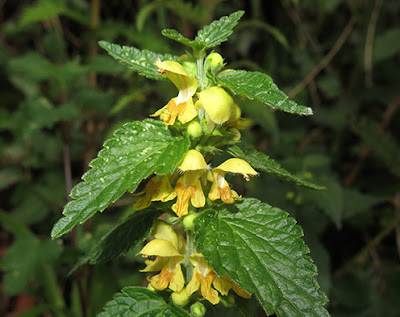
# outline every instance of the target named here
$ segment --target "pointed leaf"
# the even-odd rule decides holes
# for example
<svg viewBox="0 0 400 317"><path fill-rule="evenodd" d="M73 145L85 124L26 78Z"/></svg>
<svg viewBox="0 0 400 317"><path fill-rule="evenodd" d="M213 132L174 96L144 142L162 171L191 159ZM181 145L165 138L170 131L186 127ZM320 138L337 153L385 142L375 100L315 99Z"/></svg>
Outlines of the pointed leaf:
<svg viewBox="0 0 400 317"><path fill-rule="evenodd" d="M90 251L75 267L73 271L82 265L88 262L92 264L99 262L106 262L118 257L126 253L140 244L149 236L152 229L154 221L162 212L155 209L148 209L136 212L123 222L119 224L102 237L94 247Z"/></svg>
<svg viewBox="0 0 400 317"><path fill-rule="evenodd" d="M312 115L313 113L311 108L299 105L297 105L294 101L288 100L288 96L284 92L280 90L270 77L266 74L258 72L250 72L242 70L231 70L220 73L217 77L218 83L230 89L234 94L246 97L252 100L256 100L272 108L290 113L302 115Z"/></svg>
<svg viewBox="0 0 400 317"><path fill-rule="evenodd" d="M256 295L258 299L268 314L275 313L279 316L330 316L323 306L326 301L326 297L320 290L317 282L314 277L316 273L316 268L308 254L309 250L301 238L304 234L293 218L288 217L287 213L277 208L272 207L255 199L241 199L233 205L222 206L217 210L207 210L199 214L195 220L195 240L197 244L196 250L202 253L219 276L227 275L247 291Z"/></svg>
<svg viewBox="0 0 400 317"><path fill-rule="evenodd" d="M151 51L145 50L140 50L134 47L122 46L104 41L100 41L99 45L103 48L113 57L119 61L119 62L137 72L141 75L153 79L162 80L166 80L166 77L158 73L155 63L158 59L165 60L175 61L179 60L177 56L173 56L169 54L159 54Z"/></svg>
<svg viewBox="0 0 400 317"><path fill-rule="evenodd" d="M272 159L267 155L254 149L247 147L235 145L228 149L228 152L232 155L238 158L245 160L255 169L259 171L263 171L276 176L284 180L298 185L320 190L325 189L325 187L316 185L291 174L286 170L281 167L276 161Z"/></svg>
<svg viewBox="0 0 400 317"><path fill-rule="evenodd" d="M104 311L96 316L101 317L143 317L147 316L162 317L191 317L188 313L182 309L172 304L168 304L154 291L145 288L135 287L125 287L121 292L116 294L111 301L108 302L104 307Z"/></svg>
<svg viewBox="0 0 400 317"><path fill-rule="evenodd" d="M114 133L114 137L106 142L103 149L99 152L98 157L89 164L93 168L81 177L84 181L75 186L70 194L74 200L66 205L63 212L64 217L57 222L53 228L51 237L56 238L70 231L76 224L84 222L98 211L102 211L110 204L114 202L127 191L133 192L142 180L154 173L162 175L172 172L188 150L189 142L186 138L176 136L163 122L152 120L143 120L145 121L128 123Z"/></svg>
<svg viewBox="0 0 400 317"><path fill-rule="evenodd" d="M217 20L206 26L201 30L198 33L194 41L188 39L178 32L176 30L170 29L163 30L162 33L165 36L183 44L191 47L195 50L199 51L214 47L227 40L227 38L232 32L233 28L237 25L239 20L244 13L244 11L238 11L228 16L225 16Z"/></svg>
<svg viewBox="0 0 400 317"><path fill-rule="evenodd" d="M201 49L204 47L195 41L192 41L183 36L182 34L177 31L173 29L166 29L162 31L162 35L163 35L171 39L176 41L193 48L197 49Z"/></svg>
<svg viewBox="0 0 400 317"><path fill-rule="evenodd" d="M196 42L203 46L203 50L214 47L227 40L227 37L231 35L233 28L237 25L239 20L245 12L243 11L237 11L228 16L225 16L217 20L206 26L201 30L198 33L195 39Z"/></svg>

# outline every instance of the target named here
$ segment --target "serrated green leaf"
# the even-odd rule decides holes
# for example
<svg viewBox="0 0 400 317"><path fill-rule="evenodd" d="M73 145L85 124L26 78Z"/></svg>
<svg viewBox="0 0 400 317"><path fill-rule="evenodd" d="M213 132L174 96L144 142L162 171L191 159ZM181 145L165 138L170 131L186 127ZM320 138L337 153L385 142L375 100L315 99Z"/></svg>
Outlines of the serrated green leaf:
<svg viewBox="0 0 400 317"><path fill-rule="evenodd" d="M244 11L238 11L228 16L225 16L217 20L206 26L198 32L196 37L193 41L188 39L181 34L177 31L173 29L167 29L162 31L162 34L167 37L190 47L198 51L204 51L208 49L218 45L223 42L227 40L227 38L232 32L233 28L237 25L239 20L244 13Z"/></svg>
<svg viewBox="0 0 400 317"><path fill-rule="evenodd" d="M286 181L302 186L314 189L322 190L325 189L323 186L319 186L291 174L286 170L281 167L276 161L272 159L267 155L254 149L247 147L234 145L228 149L229 153L234 156L242 159L246 161L254 168L259 171L263 171L276 176Z"/></svg>
<svg viewBox="0 0 400 317"><path fill-rule="evenodd" d="M275 313L279 316L311 316L320 317L329 315L323 306L326 301L326 297L320 290L317 282L314 277L316 273L316 268L308 254L309 250L301 238L303 234L302 230L293 218L289 218L287 213L277 208L272 207L255 199L240 199L234 205L222 206L217 210L207 210L198 215L195 221L197 251L202 253L219 276L227 275L247 291L256 295L258 299L268 314Z"/></svg>
<svg viewBox="0 0 400 317"><path fill-rule="evenodd" d="M313 113L311 108L299 105L297 105L294 101L288 100L288 96L284 92L280 90L270 77L266 74L258 72L250 72L242 70L232 70L220 73L217 77L217 82L231 90L234 94L246 97L252 100L256 100L272 108L294 114L305 115L312 115Z"/></svg>
<svg viewBox="0 0 400 317"><path fill-rule="evenodd" d="M196 42L203 46L203 50L214 47L227 40L227 36L231 35L233 28L237 25L239 20L245 12L243 11L237 11L228 16L225 16L217 20L206 26L201 30L198 33L195 39Z"/></svg>
<svg viewBox="0 0 400 317"><path fill-rule="evenodd" d="M147 316L156 317L191 317L187 312L173 304L168 304L154 291L145 288L135 287L125 287L121 292L116 294L111 301L108 302L104 307L104 311L96 316L99 317L118 317L122 316L127 317L143 317Z"/></svg>
<svg viewBox="0 0 400 317"><path fill-rule="evenodd" d="M163 76L157 72L157 68L155 64L158 59L163 61L168 60L173 61L177 61L179 57L168 54L159 54L151 51L145 50L140 50L134 47L122 46L104 41L100 41L99 45L103 48L113 57L119 61L119 62L142 75L149 78L159 80L166 80L166 76Z"/></svg>
<svg viewBox="0 0 400 317"><path fill-rule="evenodd" d="M174 29L166 29L162 31L162 35L183 44L193 48L196 49L200 50L204 47L198 43L194 40L192 41L183 36L183 35Z"/></svg>
<svg viewBox="0 0 400 317"><path fill-rule="evenodd" d="M162 212L155 209L145 209L147 210L137 212L132 215L126 220L116 226L101 238L95 246L90 251L75 267L72 272L80 266L88 262L92 264L99 262L107 262L124 254L143 242L150 234L153 227L154 219L158 217Z"/></svg>
<svg viewBox="0 0 400 317"><path fill-rule="evenodd" d="M84 181L75 186L70 195L74 200L66 205L63 212L64 217L57 222L52 231L52 237L57 238L71 230L76 224L84 222L98 211L102 211L110 204L114 202L127 191L133 192L142 180L154 173L160 175L171 173L187 151L189 146L188 139L176 136L163 122L152 120L143 120L145 121L128 123L114 133L114 137L106 142L103 149L99 152L98 157L90 163L91 169L81 177Z"/></svg>

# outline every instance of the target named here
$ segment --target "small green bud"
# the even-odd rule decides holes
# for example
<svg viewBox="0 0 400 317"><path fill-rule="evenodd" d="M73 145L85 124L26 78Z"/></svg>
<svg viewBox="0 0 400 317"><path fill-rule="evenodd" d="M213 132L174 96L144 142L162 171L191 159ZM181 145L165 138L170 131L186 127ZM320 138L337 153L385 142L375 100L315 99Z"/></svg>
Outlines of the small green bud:
<svg viewBox="0 0 400 317"><path fill-rule="evenodd" d="M203 133L201 126L197 121L193 121L188 124L187 131L190 137L195 138L199 138Z"/></svg>
<svg viewBox="0 0 400 317"><path fill-rule="evenodd" d="M229 130L229 131L235 133L234 138L233 136L233 141L237 142L240 141L241 137L241 135L240 131L236 128L232 128L230 129Z"/></svg>
<svg viewBox="0 0 400 317"><path fill-rule="evenodd" d="M190 308L191 314L195 317L201 317L205 316L206 312L206 308L205 307L202 303L198 302L195 302Z"/></svg>
<svg viewBox="0 0 400 317"><path fill-rule="evenodd" d="M179 292L173 292L171 296L173 303L179 306L185 306L188 302L190 298L186 291L186 288L184 288Z"/></svg>
<svg viewBox="0 0 400 317"><path fill-rule="evenodd" d="M185 230L193 230L194 228L194 219L196 218L196 214L192 213L190 213L186 215L183 220L183 224L185 228Z"/></svg>
<svg viewBox="0 0 400 317"><path fill-rule="evenodd" d="M214 73L218 72L224 65L224 61L222 57L219 53L214 53L216 52L209 54L207 58L206 59L205 68L208 69L209 69Z"/></svg>

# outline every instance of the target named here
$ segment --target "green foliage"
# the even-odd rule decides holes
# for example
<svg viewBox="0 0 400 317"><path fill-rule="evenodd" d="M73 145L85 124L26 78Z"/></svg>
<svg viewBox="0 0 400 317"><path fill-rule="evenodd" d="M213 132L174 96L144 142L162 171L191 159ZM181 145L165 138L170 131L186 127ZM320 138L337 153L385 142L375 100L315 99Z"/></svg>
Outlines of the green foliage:
<svg viewBox="0 0 400 317"><path fill-rule="evenodd" d="M214 210L209 210L202 213L196 218L196 233L197 251L202 253L219 275L227 275L250 293L254 293L269 315L275 312L280 316L330 316L323 307L326 300L324 294L318 290L317 282L313 277L316 273L316 268L308 256L308 248L300 238L303 234L301 228L295 225L295 220L288 217L287 213L277 208L272 207L255 199L248 198L237 201L235 205Z"/></svg>
<svg viewBox="0 0 400 317"><path fill-rule="evenodd" d="M176 30L167 29L162 31L163 35L174 40L191 47L196 51L200 52L216 46L227 40L227 38L232 32L233 28L237 25L238 21L244 13L244 11L237 11L229 16L225 16L220 19L213 22L205 27L197 33L195 40L190 40L186 38Z"/></svg>
<svg viewBox="0 0 400 317"><path fill-rule="evenodd" d="M158 210L147 210L137 212L105 234L88 253L77 265L76 268L88 262L94 264L109 261L122 255L127 253L127 252L143 242L149 235L153 227L154 220L162 213Z"/></svg>
<svg viewBox="0 0 400 317"><path fill-rule="evenodd" d="M294 184L320 190L325 189L325 187L316 185L291 174L286 170L281 167L278 163L265 154L248 147L234 145L230 148L228 150L229 153L236 157L243 159L247 161L256 169L276 176L283 180L294 183Z"/></svg>
<svg viewBox="0 0 400 317"><path fill-rule="evenodd" d="M144 288L134 287L127 287L122 290L122 292L115 295L113 299L105 305L104 310L98 317L129 316L160 316L177 317L189 317L190 315L180 308L172 304L167 304L156 292Z"/></svg>
<svg viewBox="0 0 400 317"><path fill-rule="evenodd" d="M182 159L189 146L187 139L176 137L163 123L152 120L146 120L141 122L128 123L121 129L116 131L113 138L105 142L103 150L99 152L98 157L89 164L93 168L82 176L83 181L72 189L71 196L74 200L66 205L63 212L64 217L57 222L52 231L52 237L57 238L69 231L78 223L82 223L99 211L103 211L108 205L114 202L127 191L133 192L142 180L153 174L163 175L172 172L176 166Z"/></svg>
<svg viewBox="0 0 400 317"><path fill-rule="evenodd" d="M288 100L288 96L280 90L277 87L269 76L265 74L257 72L249 72L241 70L230 70L225 72L221 72L217 77L218 83L230 89L235 94L244 96L252 100L256 100L272 108L294 114L305 115L312 115L312 108L297 105L294 101Z"/></svg>
<svg viewBox="0 0 400 317"><path fill-rule="evenodd" d="M165 77L158 73L155 63L158 59L163 60L171 60L175 61L179 58L168 54L160 54L156 53L146 50L140 50L136 48L132 47L124 46L120 46L116 44L112 44L105 41L100 41L99 45L107 51L107 52L121 63L126 66L137 72L141 75L152 79L161 80L165 80Z"/></svg>
<svg viewBox="0 0 400 317"><path fill-rule="evenodd" d="M14 295L24 290L24 289L31 280L38 279L40 282L40 275L39 275L41 266L52 263L60 254L63 248L55 241L48 239L42 242L32 235L30 234L17 239L16 241L1 261L0 266L6 273L4 277L5 292L10 295Z"/></svg>

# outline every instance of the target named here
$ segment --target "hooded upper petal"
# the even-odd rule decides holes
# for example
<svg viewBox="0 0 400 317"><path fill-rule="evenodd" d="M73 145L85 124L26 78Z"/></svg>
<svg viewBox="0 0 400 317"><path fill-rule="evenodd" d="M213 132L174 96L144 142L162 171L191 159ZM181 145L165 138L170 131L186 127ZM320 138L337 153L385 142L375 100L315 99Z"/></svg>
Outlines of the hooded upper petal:
<svg viewBox="0 0 400 317"><path fill-rule="evenodd" d="M181 103L187 102L195 93L197 89L197 80L192 76L188 75L181 64L177 62L173 61L166 61L162 62L157 60L156 65L159 69L159 72L165 76L172 81L177 88L178 88L179 92L176 102L177 106Z"/></svg>

